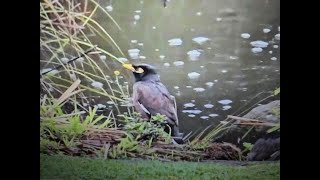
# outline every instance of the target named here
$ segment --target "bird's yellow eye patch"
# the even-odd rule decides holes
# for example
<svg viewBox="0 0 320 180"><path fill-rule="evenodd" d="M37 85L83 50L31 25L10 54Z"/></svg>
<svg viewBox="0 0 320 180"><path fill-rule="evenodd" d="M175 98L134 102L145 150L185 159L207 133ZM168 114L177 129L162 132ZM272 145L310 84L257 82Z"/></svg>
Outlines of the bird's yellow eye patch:
<svg viewBox="0 0 320 180"><path fill-rule="evenodd" d="M143 73L145 71L143 69L139 67L138 70L134 71L137 73Z"/></svg>
<svg viewBox="0 0 320 180"><path fill-rule="evenodd" d="M139 67L137 70L134 68L132 64L123 64L123 67L132 71L136 73L142 73L145 71L143 69Z"/></svg>

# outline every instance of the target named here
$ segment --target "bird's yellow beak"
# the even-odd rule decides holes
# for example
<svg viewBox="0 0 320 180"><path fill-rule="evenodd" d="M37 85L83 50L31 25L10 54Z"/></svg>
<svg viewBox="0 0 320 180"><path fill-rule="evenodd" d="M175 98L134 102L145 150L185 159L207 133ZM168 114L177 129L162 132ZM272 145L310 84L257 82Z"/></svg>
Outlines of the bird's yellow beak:
<svg viewBox="0 0 320 180"><path fill-rule="evenodd" d="M135 70L135 68L131 65L133 64L123 64L123 67L130 70L134 72Z"/></svg>
<svg viewBox="0 0 320 180"><path fill-rule="evenodd" d="M139 67L138 70L135 69L132 64L123 64L123 67L132 71L133 72L138 73L142 73L145 71L143 69Z"/></svg>

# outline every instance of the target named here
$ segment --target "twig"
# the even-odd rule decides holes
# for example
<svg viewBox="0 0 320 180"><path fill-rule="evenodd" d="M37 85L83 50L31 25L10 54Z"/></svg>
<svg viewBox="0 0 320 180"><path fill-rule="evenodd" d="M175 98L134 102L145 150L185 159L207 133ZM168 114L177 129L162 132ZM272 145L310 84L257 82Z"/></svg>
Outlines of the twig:
<svg viewBox="0 0 320 180"><path fill-rule="evenodd" d="M260 126L258 125L263 126L269 126L273 127L277 125L274 123L235 123L235 125L251 125Z"/></svg>
<svg viewBox="0 0 320 180"><path fill-rule="evenodd" d="M239 120L246 121L260 122L264 122L259 120L246 118L236 116L228 115L228 118Z"/></svg>
<svg viewBox="0 0 320 180"><path fill-rule="evenodd" d="M96 45L86 51L82 54L80 56L76 57L69 61L63 64L61 64L56 67L51 69L51 70L44 72L41 74L40 73L40 78L44 75L52 71L60 68L64 66L63 65L69 64L70 63L84 56L94 50L97 46Z"/></svg>
<svg viewBox="0 0 320 180"><path fill-rule="evenodd" d="M104 159L107 159L108 155L109 147L110 149L110 143L106 144L105 143L105 148Z"/></svg>

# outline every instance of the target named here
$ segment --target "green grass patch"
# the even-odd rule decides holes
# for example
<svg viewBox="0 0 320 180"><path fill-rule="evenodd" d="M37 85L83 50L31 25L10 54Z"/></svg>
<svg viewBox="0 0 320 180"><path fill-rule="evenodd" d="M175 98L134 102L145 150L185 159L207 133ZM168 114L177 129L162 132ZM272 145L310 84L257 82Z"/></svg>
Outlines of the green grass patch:
<svg viewBox="0 0 320 180"><path fill-rule="evenodd" d="M40 154L40 175L41 179L66 179L70 180L75 179L88 179L92 180L99 179L117 179L121 180L128 179L137 179L141 180L160 179L166 180L191 179L203 180L208 179L246 179L269 180L280 179L280 162L270 163L257 163L244 166L226 164L210 162L166 162L146 160L118 160L110 159L106 160L100 159L93 159L81 157L73 157L57 155L51 156Z"/></svg>

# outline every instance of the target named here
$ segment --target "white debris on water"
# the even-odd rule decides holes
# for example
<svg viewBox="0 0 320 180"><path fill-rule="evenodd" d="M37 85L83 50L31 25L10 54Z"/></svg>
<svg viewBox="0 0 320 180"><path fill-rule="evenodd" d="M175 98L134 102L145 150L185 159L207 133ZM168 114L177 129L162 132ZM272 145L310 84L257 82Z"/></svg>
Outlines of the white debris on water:
<svg viewBox="0 0 320 180"><path fill-rule="evenodd" d="M109 105L111 105L115 103L112 101L109 101L105 102Z"/></svg>
<svg viewBox="0 0 320 180"><path fill-rule="evenodd" d="M199 73L195 72L190 72L192 73L188 73L188 77L191 79L196 79L201 75Z"/></svg>
<svg viewBox="0 0 320 180"><path fill-rule="evenodd" d="M184 62L182 61L176 61L172 63L176 66L180 66L184 65Z"/></svg>
<svg viewBox="0 0 320 180"><path fill-rule="evenodd" d="M195 114L199 114L203 111L199 110L184 110L181 112L186 113Z"/></svg>
<svg viewBox="0 0 320 180"><path fill-rule="evenodd" d="M164 66L169 67L171 65L168 63L164 63Z"/></svg>
<svg viewBox="0 0 320 180"><path fill-rule="evenodd" d="M206 42L210 40L209 38L205 37L195 37L197 38L193 38L192 40L197 43L201 45Z"/></svg>
<svg viewBox="0 0 320 180"><path fill-rule="evenodd" d="M105 9L109 12L113 11L113 7L110 5L108 6L106 6Z"/></svg>
<svg viewBox="0 0 320 180"><path fill-rule="evenodd" d="M162 61L165 57L164 55L160 55L159 57Z"/></svg>
<svg viewBox="0 0 320 180"><path fill-rule="evenodd" d="M209 87L211 87L215 84L212 82L207 82L205 84Z"/></svg>
<svg viewBox="0 0 320 180"><path fill-rule="evenodd" d="M102 109L106 108L106 105L101 104L98 104L94 106L98 108L98 109Z"/></svg>
<svg viewBox="0 0 320 180"><path fill-rule="evenodd" d="M254 47L261 48L266 48L269 44L269 43L264 41L258 40L257 41L253 41L249 43Z"/></svg>
<svg viewBox="0 0 320 180"><path fill-rule="evenodd" d="M71 80L76 81L77 79L75 74L74 73L70 73L70 79L73 79Z"/></svg>
<svg viewBox="0 0 320 180"><path fill-rule="evenodd" d="M201 92L205 91L205 89L200 87L196 87L198 88L193 88L193 90L197 92Z"/></svg>
<svg viewBox="0 0 320 180"><path fill-rule="evenodd" d="M217 114L209 114L210 117L216 117L220 115Z"/></svg>
<svg viewBox="0 0 320 180"><path fill-rule="evenodd" d="M40 72L41 75L43 73L50 71L49 74L48 72L47 75L53 75L58 73L59 71L55 69L56 70L53 70L50 68L44 68L46 69L42 69ZM53 71L51 71L50 70L51 70Z"/></svg>
<svg viewBox="0 0 320 180"><path fill-rule="evenodd" d="M271 30L267 28L264 28L263 31L265 33L269 33Z"/></svg>
<svg viewBox="0 0 320 180"><path fill-rule="evenodd" d="M248 33L242 33L241 36L242 38L246 39L250 38L251 35Z"/></svg>
<svg viewBox="0 0 320 180"><path fill-rule="evenodd" d="M124 62L128 62L128 59L126 58L120 57L116 59L120 60L118 61Z"/></svg>
<svg viewBox="0 0 320 180"><path fill-rule="evenodd" d="M101 55L100 58L100 59L104 61L108 58L104 55Z"/></svg>
<svg viewBox="0 0 320 180"><path fill-rule="evenodd" d="M96 88L103 88L103 84L101 82L95 81L91 83L92 86Z"/></svg>
<svg viewBox="0 0 320 180"><path fill-rule="evenodd" d="M208 116L202 116L199 118L204 119L205 119L205 120L209 118Z"/></svg>
<svg viewBox="0 0 320 180"><path fill-rule="evenodd" d="M234 60L239 59L239 57L235 56L230 56L229 59Z"/></svg>
<svg viewBox="0 0 320 180"><path fill-rule="evenodd" d="M179 38L176 38L168 40L169 44L169 46L180 46L182 44L182 40Z"/></svg>
<svg viewBox="0 0 320 180"><path fill-rule="evenodd" d="M204 107L207 108L213 108L215 106L212 104L205 104Z"/></svg>
<svg viewBox="0 0 320 180"><path fill-rule="evenodd" d="M146 57L144 56L139 56L140 59L146 59Z"/></svg>
<svg viewBox="0 0 320 180"><path fill-rule="evenodd" d="M195 61L199 60L199 56L201 55L201 52L197 50L191 50L187 52L187 54L189 57L191 61Z"/></svg>
<svg viewBox="0 0 320 180"><path fill-rule="evenodd" d="M77 59L76 62L83 63L84 61L84 57L81 57Z"/></svg>
<svg viewBox="0 0 320 180"><path fill-rule="evenodd" d="M189 108L190 107L194 107L196 105L192 103L187 103L183 105L185 106L183 107Z"/></svg>
<svg viewBox="0 0 320 180"><path fill-rule="evenodd" d="M263 49L258 47L254 47L256 48L252 48L251 51L254 53L259 53L263 51Z"/></svg>
<svg viewBox="0 0 320 180"><path fill-rule="evenodd" d="M218 101L218 103L225 105L232 103L232 101L228 99L226 99Z"/></svg>
<svg viewBox="0 0 320 180"><path fill-rule="evenodd" d="M224 108L221 110L227 110L231 108L231 106L227 105L222 107Z"/></svg>
<svg viewBox="0 0 320 180"><path fill-rule="evenodd" d="M129 56L133 59L138 59L139 57L140 50L138 49L130 49L128 50Z"/></svg>
<svg viewBox="0 0 320 180"><path fill-rule="evenodd" d="M64 57L63 56L60 60L64 63L66 63L70 60L68 58Z"/></svg>
<svg viewBox="0 0 320 180"><path fill-rule="evenodd" d="M134 19L137 20L141 19L140 18L140 15L136 14L138 15L134 15Z"/></svg>

